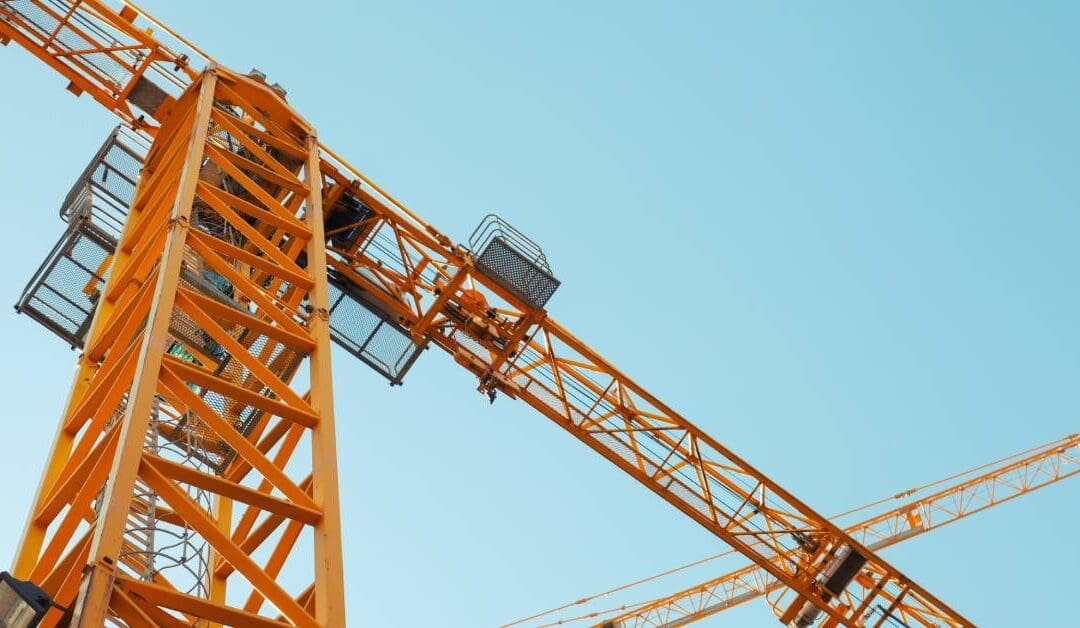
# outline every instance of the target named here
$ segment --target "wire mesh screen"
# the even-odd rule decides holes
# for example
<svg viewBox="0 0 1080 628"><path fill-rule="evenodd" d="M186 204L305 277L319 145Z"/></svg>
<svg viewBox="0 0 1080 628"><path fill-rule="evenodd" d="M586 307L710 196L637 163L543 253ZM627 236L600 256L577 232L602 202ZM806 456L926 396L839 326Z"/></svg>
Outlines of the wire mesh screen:
<svg viewBox="0 0 1080 628"><path fill-rule="evenodd" d="M123 127L117 127L108 137L75 183L62 204L60 214L62 219L69 222L78 218L89 218L97 226L117 240L133 200L136 183L143 164L145 148L134 134Z"/></svg>
<svg viewBox="0 0 1080 628"><path fill-rule="evenodd" d="M423 347L414 343L410 335L363 295L342 281L331 278L329 290L331 338L346 350L385 377L394 385L400 385L403 378L418 356Z"/></svg>
<svg viewBox="0 0 1080 628"><path fill-rule="evenodd" d="M112 48L121 48L122 44L97 25L79 15L73 15L69 20L68 16L72 3L59 0L9 0L0 4L11 12L33 32L44 38L51 37L53 45L75 57L94 70L103 81L108 81L118 88L133 76L133 66L139 59L130 51L108 53L99 51L90 51L98 47L78 31L91 34L99 41L111 44Z"/></svg>
<svg viewBox="0 0 1080 628"><path fill-rule="evenodd" d="M59 215L72 224L28 285L16 307L75 347L83 346L96 303L96 291L101 289L107 270L104 260L114 251L125 222L147 150L142 141L125 127L118 127L108 136L64 200ZM342 283L330 286L332 340L395 384L399 384L421 350L392 318L364 299L362 294ZM362 233L361 224L373 214L359 199L347 194L328 212L329 238L334 246L353 246ZM200 353L218 368L225 368L226 358L184 314L175 313L169 330L176 340ZM215 213L197 199L192 222L200 230L240 246L244 241L212 229ZM206 293L207 282L189 274L183 281L186 287ZM227 463L226 458L215 455L205 461L215 468ZM249 426L259 419L255 415L237 418L242 425ZM38 7L37 3L20 3L27 13ZM219 184L228 188L229 182L223 178Z"/></svg>
<svg viewBox="0 0 1080 628"><path fill-rule="evenodd" d="M16 311L26 314L75 347L82 346L108 270L108 260L115 248L134 195L135 185L142 167L145 147L132 131L118 127L111 132L67 195L60 209L60 217L69 223L69 227L25 288L16 306Z"/></svg>
<svg viewBox="0 0 1080 628"><path fill-rule="evenodd" d="M561 283L520 252L507 240L500 236L495 236L490 240L477 259L477 267L503 287L513 293L534 308L542 309Z"/></svg>
<svg viewBox="0 0 1080 628"><path fill-rule="evenodd" d="M476 261L477 268L507 290L535 309L542 309L561 283L553 276L551 267L542 249L533 241L511 225L494 214L489 214L484 218L470 237L469 246L474 251L480 251Z"/></svg>
<svg viewBox="0 0 1080 628"><path fill-rule="evenodd" d="M63 339L74 348L81 346L90 324L95 307L107 273L106 260L115 248L115 241L88 220L80 219L72 223L26 287L15 307L17 312L26 314Z"/></svg>

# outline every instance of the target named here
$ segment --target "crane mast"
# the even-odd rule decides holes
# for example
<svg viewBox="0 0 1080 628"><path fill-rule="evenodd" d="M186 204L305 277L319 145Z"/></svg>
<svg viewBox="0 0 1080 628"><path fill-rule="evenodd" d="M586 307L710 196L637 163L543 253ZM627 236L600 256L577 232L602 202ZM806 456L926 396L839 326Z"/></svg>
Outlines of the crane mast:
<svg viewBox="0 0 1080 628"><path fill-rule="evenodd" d="M921 535L1076 475L1080 472L1080 434L1074 434L1012 457L980 467L978 475L964 477L930 494L915 499L909 490L895 496L905 500L903 504L847 527L845 531L872 549L879 550ZM673 628L690 624L746 602L781 591L776 581L755 565L749 565L645 604L596 624L596 628L640 628L658 626ZM784 607L782 596L769 600L775 610ZM907 623L910 619L897 613L896 619Z"/></svg>
<svg viewBox="0 0 1080 628"><path fill-rule="evenodd" d="M840 529L650 393L547 315L544 306L559 284L541 250L497 216L486 218L466 247L444 236L317 140L315 131L258 72L242 75L228 70L129 3L117 8L96 0L0 1L0 43L17 43L65 77L73 94L85 93L153 141L102 286L88 286L95 305L72 389L17 557L13 573L38 583L63 606L72 605L77 625L96 626L113 616L130 625L178 625L180 616L225 625L343 625L343 595L329 347L332 338L396 384L423 345L437 346L477 377L480 392L525 402L749 559L791 593L779 619L789 625L864 626L881 607L918 625L968 626L972 623L876 555L864 541ZM210 547L206 568L183 587L168 580L139 554L148 517L194 534ZM373 345L332 329L331 317L342 303L376 316L375 329L393 342ZM300 592L283 590L276 578L307 529L311 529L311 586ZM251 589L243 609L226 605L226 587L240 575ZM294 391L294 376L307 361L306 394ZM262 565L248 556L264 543L274 547ZM281 616L259 614L265 601Z"/></svg>
<svg viewBox="0 0 1080 628"><path fill-rule="evenodd" d="M79 370L14 568L15 574L41 584L64 606L72 605L73 625L97 626L114 617L129 625L175 625L178 620L162 608L221 625L281 625L256 613L264 597L294 626L344 625L344 608L327 315L328 294L323 233L317 146L312 129L265 86L211 66L170 106L149 152L79 364ZM305 592L288 593L275 580L280 560L259 564L249 556L265 537L259 530L274 520L292 530L312 529L313 583ZM179 535L197 534L210 547L207 569L170 581L152 562L176 557L142 552L150 516L167 523ZM254 588L244 611L224 606L226 580L234 570ZM288 386L301 363L306 360L310 392L302 397ZM218 194L246 198L249 221L220 203ZM288 531L277 539L274 555L287 555L297 540ZM259 165L226 148L231 142L259 151ZM264 517L259 529L232 527L234 507L244 522ZM309 476L284 469L291 460L309 463ZM230 172L228 191L212 186ZM302 269L294 260L302 251L310 262ZM244 248L260 246L269 253L258 257Z"/></svg>

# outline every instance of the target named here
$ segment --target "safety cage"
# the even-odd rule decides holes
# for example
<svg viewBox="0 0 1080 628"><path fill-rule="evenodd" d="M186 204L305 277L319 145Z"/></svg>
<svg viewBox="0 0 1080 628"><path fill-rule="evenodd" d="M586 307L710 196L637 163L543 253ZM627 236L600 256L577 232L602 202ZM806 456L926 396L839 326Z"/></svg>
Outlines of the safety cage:
<svg viewBox="0 0 1080 628"><path fill-rule="evenodd" d="M538 245L511 225L496 215L490 213L482 221L470 237L469 246L475 257L477 268L501 286L535 309L542 309L561 284L555 277L544 253Z"/></svg>

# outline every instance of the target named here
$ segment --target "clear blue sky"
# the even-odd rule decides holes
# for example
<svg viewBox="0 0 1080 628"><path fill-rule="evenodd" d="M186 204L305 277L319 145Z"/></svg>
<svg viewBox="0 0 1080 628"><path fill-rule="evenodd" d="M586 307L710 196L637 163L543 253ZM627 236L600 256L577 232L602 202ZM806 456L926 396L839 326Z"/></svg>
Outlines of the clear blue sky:
<svg viewBox="0 0 1080 628"><path fill-rule="evenodd" d="M661 397L821 511L830 514L1079 429L1080 299L1077 294L1080 109L1078 6L1068 2L745 3L506 2L145 2L147 8L229 65L244 71L255 65L289 88L291 101L319 127L321 137L445 232L462 241L485 213L497 211L542 243L564 284L549 306L553 315ZM492 408L446 355L426 353L402 388L392 389L342 352L335 361L350 623L367 626L490 626L720 550L717 541L521 403L501 399ZM886 556L915 579L984 626L1074 626L1080 555L1080 486L1065 483L887 551ZM64 93L64 81L21 50L0 48L0 177L3 193L0 301L12 302L60 232L58 202L113 123L93 102ZM49 333L9 311L0 317L5 436L0 442L1 555L12 552L72 375L73 354ZM763 605L753 603L709 625L777 626ZM687 579L639 593L663 592Z"/></svg>

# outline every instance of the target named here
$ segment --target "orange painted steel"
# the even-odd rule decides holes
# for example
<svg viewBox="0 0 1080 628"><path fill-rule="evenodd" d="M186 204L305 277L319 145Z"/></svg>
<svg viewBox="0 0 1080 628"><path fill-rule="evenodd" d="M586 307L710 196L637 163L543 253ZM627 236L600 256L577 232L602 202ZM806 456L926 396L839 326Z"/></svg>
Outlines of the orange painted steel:
<svg viewBox="0 0 1080 628"><path fill-rule="evenodd" d="M73 625L98 626L113 620L135 625L164 625L203 619L211 625L287 625L277 618L225 606L225 589L231 584L269 601L291 626L344 625L344 596L328 334L326 263L301 266L292 258L251 255L285 239L318 260L323 235L318 149L313 129L264 84L212 67L197 78L161 118L79 366L79 372L13 571L44 584L60 605L73 608ZM153 571L153 561L135 551L145 530L131 527L131 515L151 509L169 524L197 534L208 546L212 581L177 587ZM314 607L308 610L276 580L283 559L263 566L250 557L250 529L232 528L232 507L243 508L242 521L271 517L311 530L308 551L288 564L313 579ZM205 182L217 180L223 152L238 143L253 146L230 178L231 192L250 199L244 213L213 213ZM294 159L249 139L265 132L307 159ZM301 396L290 388L299 363L308 361L310 393ZM282 432L292 435L281 445L252 440L258 431ZM146 450L152 416L167 447ZM60 622L60 612L52 611L45 625ZM278 173L268 178L253 160ZM290 220L261 221L270 212ZM234 243L222 242L221 232L233 233ZM207 279L227 277L226 288ZM192 496L214 502L209 509Z"/></svg>
<svg viewBox="0 0 1080 628"><path fill-rule="evenodd" d="M208 597L223 604L221 564L229 563L292 623L340 625L342 618L339 530L328 347L327 276L362 292L414 339L442 348L478 379L481 392L522 400L758 565L795 594L783 622L818 608L832 625L856 626L874 603L890 604L922 623L970 627L967 620L671 408L477 264L477 253L447 238L326 147L278 95L258 81L220 69L165 27L156 35L142 12L128 4L117 10L100 1L22 0L0 3L0 40L14 41L68 79L72 92L85 94L155 140L80 365L72 395L16 563L16 574L42 573L63 586L82 577L78 608L95 622L107 613L157 613L157 604L190 614L205 607L137 588L115 597L123 515L133 508L128 489L138 481L163 500L213 546L213 577ZM315 587L299 599L316 610L314 618L261 568L241 558L245 538L229 538L217 516L246 501L247 508L266 508L277 516L322 514L315 526ZM222 412L199 424L217 434L216 447L233 455L223 473L232 483L256 468L291 501L292 509L163 464L142 454L139 431L158 400L178 412L164 432L182 438L186 416ZM215 359L208 347L181 342L188 361L162 357L176 337L168 322L178 311L223 351L236 327L305 352L311 366L310 403L284 393L290 377L266 352L240 358L242 377L257 379L269 370L281 379L262 394L248 390L248 380L225 377L206 366ZM280 423L309 430L315 460L309 490L283 481L265 460L239 441L269 428L256 425L251 434L232 434L222 427L248 411L279 417ZM223 304L212 306L178 274L192 260L242 295L242 307L219 322ZM69 482L94 443L103 438L116 442L111 466L91 465L89 478L107 472L106 495L96 516L91 508L98 487ZM354 236L326 245L321 218L346 193L371 211L349 227ZM866 559L860 575L867 584L859 603L825 589L829 570L851 553ZM209 510L192 508L173 487L183 478L218 496ZM63 550L84 552L78 531L93 521L87 577L78 575L83 559L63 561ZM196 200L200 215L212 215L241 245L194 228ZM71 506L62 522L38 512L62 486ZM219 408L205 408L186 389L207 390L228 400ZM122 419L113 421L113 411L127 399ZM201 63L211 67L209 75L191 69ZM66 576L52 574L62 564L70 569Z"/></svg>
<svg viewBox="0 0 1080 628"><path fill-rule="evenodd" d="M904 503L846 528L848 533L870 548L878 550L907 540L1074 476L1080 473L1080 434L1074 434L978 469L977 475L965 474L957 482L936 482L933 487L946 483L946 487L924 496L913 496L913 491L906 491L897 495ZM741 604L780 591L778 583L760 568L750 565L653 601L595 624L596 628L631 628L684 626L717 614ZM773 606L783 606L779 600L772 600ZM898 614L900 620L906 622L910 619Z"/></svg>

